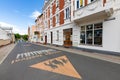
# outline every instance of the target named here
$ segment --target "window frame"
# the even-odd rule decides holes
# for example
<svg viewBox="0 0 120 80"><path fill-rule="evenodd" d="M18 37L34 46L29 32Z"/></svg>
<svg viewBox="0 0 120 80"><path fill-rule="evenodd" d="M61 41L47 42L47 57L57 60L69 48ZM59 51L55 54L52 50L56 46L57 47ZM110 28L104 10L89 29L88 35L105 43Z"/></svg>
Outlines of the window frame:
<svg viewBox="0 0 120 80"><path fill-rule="evenodd" d="M97 46L102 46L103 44L103 22L101 22L97 23L91 24L81 26L80 29L80 39L79 43L81 43L78 45L84 45ZM87 41L87 31L90 31L91 29L92 33L92 44L88 44ZM95 39L95 31L98 31L96 30L100 30L99 35L100 36L96 36L96 37L100 38L101 42L100 45L98 42L96 45ZM95 25L97 24L100 24L102 26L99 28L95 29ZM89 25L93 25L93 28L88 30L87 30L87 26ZM86 38L81 38L82 35L81 35L84 31L85 37ZM84 41L83 42L82 44L82 39L83 40L86 40ZM82 30L83 28L81 27L84 27L84 30ZM83 35L83 37L84 37L84 36Z"/></svg>
<svg viewBox="0 0 120 80"><path fill-rule="evenodd" d="M67 7L65 10L65 19L69 19L70 17L70 7Z"/></svg>
<svg viewBox="0 0 120 80"><path fill-rule="evenodd" d="M79 0L77 0L76 3L76 8L79 9L80 8L80 4Z"/></svg>
<svg viewBox="0 0 120 80"><path fill-rule="evenodd" d="M60 15L59 17L59 14L56 14L56 23L59 23L60 20L59 19Z"/></svg>
<svg viewBox="0 0 120 80"><path fill-rule="evenodd" d="M56 33L57 33L57 37L56 41L59 41L59 30L57 30Z"/></svg>

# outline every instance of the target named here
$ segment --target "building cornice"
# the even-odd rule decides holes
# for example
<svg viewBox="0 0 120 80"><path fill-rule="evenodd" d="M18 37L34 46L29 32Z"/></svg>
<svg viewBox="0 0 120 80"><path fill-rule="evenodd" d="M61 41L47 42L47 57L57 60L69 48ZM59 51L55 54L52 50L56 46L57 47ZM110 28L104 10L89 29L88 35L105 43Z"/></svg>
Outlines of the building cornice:
<svg viewBox="0 0 120 80"><path fill-rule="evenodd" d="M45 8L48 8L49 4L50 4L54 1L56 0L49 0L44 4L43 9L43 11L47 9Z"/></svg>

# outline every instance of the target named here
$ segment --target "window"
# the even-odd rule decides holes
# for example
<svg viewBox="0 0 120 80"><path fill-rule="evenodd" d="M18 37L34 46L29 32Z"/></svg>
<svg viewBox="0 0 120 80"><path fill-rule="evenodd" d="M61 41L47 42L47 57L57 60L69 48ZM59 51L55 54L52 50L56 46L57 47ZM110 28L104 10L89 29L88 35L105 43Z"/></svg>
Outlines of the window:
<svg viewBox="0 0 120 80"><path fill-rule="evenodd" d="M93 45L102 45L102 23L96 23L98 24L93 24L82 26L81 25L80 38L80 44L84 44Z"/></svg>
<svg viewBox="0 0 120 80"><path fill-rule="evenodd" d="M48 28L47 26L49 25L47 25L48 23L46 20L45 22L45 27Z"/></svg>
<svg viewBox="0 0 120 80"><path fill-rule="evenodd" d="M65 14L66 12L65 17L67 20L70 16L70 11L69 7L65 9Z"/></svg>
<svg viewBox="0 0 120 80"><path fill-rule="evenodd" d="M79 7L79 0L77 0L77 10Z"/></svg>
<svg viewBox="0 0 120 80"><path fill-rule="evenodd" d="M59 23L59 14L57 14L56 17L56 23Z"/></svg>
<svg viewBox="0 0 120 80"><path fill-rule="evenodd" d="M91 2L92 2L96 0L91 0Z"/></svg>
<svg viewBox="0 0 120 80"><path fill-rule="evenodd" d="M56 0L56 7L59 7L59 0Z"/></svg>
<svg viewBox="0 0 120 80"><path fill-rule="evenodd" d="M86 39L87 44L92 44L93 42L92 38L93 40L93 25L88 25L86 26L87 30L86 28L87 32L86 30L86 35L87 41Z"/></svg>
<svg viewBox="0 0 120 80"><path fill-rule="evenodd" d="M102 45L102 23L97 23L99 24L95 24L94 27L94 44L97 45Z"/></svg>
<svg viewBox="0 0 120 80"><path fill-rule="evenodd" d="M93 2L97 0L76 0L76 7L77 9L87 5L88 4Z"/></svg>
<svg viewBox="0 0 120 80"><path fill-rule="evenodd" d="M80 42L81 44L85 44L85 35L86 37L85 30L85 26L81 26L81 31L80 40L81 38Z"/></svg>
<svg viewBox="0 0 120 80"><path fill-rule="evenodd" d="M43 41L43 36L41 36L41 41Z"/></svg>
<svg viewBox="0 0 120 80"><path fill-rule="evenodd" d="M84 6L84 0L77 0L76 4L77 8L77 9Z"/></svg>
<svg viewBox="0 0 120 80"><path fill-rule="evenodd" d="M80 7L83 7L83 0L80 0Z"/></svg>
<svg viewBox="0 0 120 80"><path fill-rule="evenodd" d="M57 41L59 41L59 31L57 29Z"/></svg>
<svg viewBox="0 0 120 80"><path fill-rule="evenodd" d="M52 26L52 18L50 18L50 26Z"/></svg>
<svg viewBox="0 0 120 80"><path fill-rule="evenodd" d="M88 3L92 3L93 2L97 0L88 0Z"/></svg>

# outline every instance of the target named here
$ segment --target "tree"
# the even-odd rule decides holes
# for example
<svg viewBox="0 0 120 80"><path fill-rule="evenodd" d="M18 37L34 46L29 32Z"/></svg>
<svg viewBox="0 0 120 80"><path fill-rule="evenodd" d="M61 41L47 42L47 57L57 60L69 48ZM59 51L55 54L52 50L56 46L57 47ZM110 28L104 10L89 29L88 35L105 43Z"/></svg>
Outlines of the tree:
<svg viewBox="0 0 120 80"><path fill-rule="evenodd" d="M24 34L26 35L22 35L22 40L23 38L26 42L28 39L28 35Z"/></svg>
<svg viewBox="0 0 120 80"><path fill-rule="evenodd" d="M26 41L28 40L28 35L24 34L26 35L20 35L19 33L15 33L17 34L13 34L15 35L15 39L17 40L22 39Z"/></svg>
<svg viewBox="0 0 120 80"><path fill-rule="evenodd" d="M15 40L17 40L21 38L21 35L18 33L14 34L15 36Z"/></svg>

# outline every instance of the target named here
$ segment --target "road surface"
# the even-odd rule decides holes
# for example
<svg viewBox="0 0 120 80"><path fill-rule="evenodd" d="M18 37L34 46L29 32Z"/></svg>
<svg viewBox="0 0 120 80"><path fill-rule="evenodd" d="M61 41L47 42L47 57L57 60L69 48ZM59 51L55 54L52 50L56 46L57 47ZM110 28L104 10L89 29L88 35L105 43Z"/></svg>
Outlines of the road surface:
<svg viewBox="0 0 120 80"><path fill-rule="evenodd" d="M80 55L73 53L71 53L54 49L37 45L29 43L23 42L19 42L5 60L0 66L0 80L120 80L120 64L117 64L105 61L92 58Z"/></svg>

